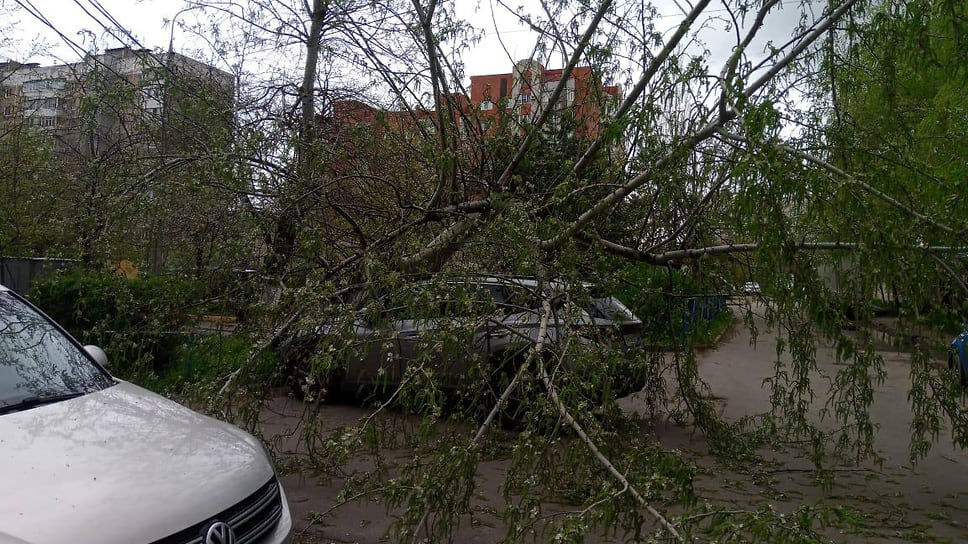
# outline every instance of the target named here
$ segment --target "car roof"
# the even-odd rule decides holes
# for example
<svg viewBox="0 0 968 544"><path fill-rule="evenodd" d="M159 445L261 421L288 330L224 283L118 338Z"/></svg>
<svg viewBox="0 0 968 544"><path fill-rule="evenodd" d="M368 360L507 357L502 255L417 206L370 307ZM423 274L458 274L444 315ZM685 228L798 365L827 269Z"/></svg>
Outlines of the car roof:
<svg viewBox="0 0 968 544"><path fill-rule="evenodd" d="M470 279L478 283L503 284L513 284L525 287L537 287L538 283L535 278L517 277L470 277Z"/></svg>
<svg viewBox="0 0 968 544"><path fill-rule="evenodd" d="M524 287L535 288L538 286L538 281L535 277L519 276L481 276L469 275L464 277L448 279L446 283L466 283L487 284L516 285ZM553 286L559 286L564 285L564 282L557 280L550 280L547 283ZM582 281L581 283L584 287L589 288L594 286L593 282ZM427 283L431 282L428 279Z"/></svg>
<svg viewBox="0 0 968 544"><path fill-rule="evenodd" d="M0 292L3 292L11 290L1 284L0 285Z"/></svg>

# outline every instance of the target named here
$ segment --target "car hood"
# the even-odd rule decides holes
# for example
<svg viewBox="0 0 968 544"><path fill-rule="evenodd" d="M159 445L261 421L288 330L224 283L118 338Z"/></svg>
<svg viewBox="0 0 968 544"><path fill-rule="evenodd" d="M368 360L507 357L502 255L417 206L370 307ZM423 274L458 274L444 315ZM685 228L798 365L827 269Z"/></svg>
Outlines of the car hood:
<svg viewBox="0 0 968 544"><path fill-rule="evenodd" d="M260 444L248 434L232 426L197 413L167 399L123 381L104 390L66 401L0 416L0 478L5 492L0 493L0 544L40 544L70 542L97 542L101 544L132 544L152 542L214 516L255 491L272 477L273 469Z"/></svg>

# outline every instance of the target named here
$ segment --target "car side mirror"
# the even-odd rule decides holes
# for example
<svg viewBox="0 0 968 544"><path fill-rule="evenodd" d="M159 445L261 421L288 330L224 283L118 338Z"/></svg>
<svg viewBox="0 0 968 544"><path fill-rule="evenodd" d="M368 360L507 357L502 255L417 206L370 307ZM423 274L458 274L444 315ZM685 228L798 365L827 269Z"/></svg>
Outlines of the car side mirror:
<svg viewBox="0 0 968 544"><path fill-rule="evenodd" d="M107 355L104 350L99 347L95 345L84 345L83 348L87 354L99 364L103 367L107 367L109 362Z"/></svg>

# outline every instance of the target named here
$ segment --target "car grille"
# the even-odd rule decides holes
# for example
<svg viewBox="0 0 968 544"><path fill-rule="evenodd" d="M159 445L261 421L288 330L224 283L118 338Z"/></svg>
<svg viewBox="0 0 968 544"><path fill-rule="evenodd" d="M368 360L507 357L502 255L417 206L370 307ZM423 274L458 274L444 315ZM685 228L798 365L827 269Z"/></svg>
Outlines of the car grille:
<svg viewBox="0 0 968 544"><path fill-rule="evenodd" d="M214 521L221 521L230 525L236 536L235 544L258 544L275 526L282 514L282 506L279 485L274 477L254 493L235 505L211 518L163 539L156 541L151 544L204 544L206 530Z"/></svg>

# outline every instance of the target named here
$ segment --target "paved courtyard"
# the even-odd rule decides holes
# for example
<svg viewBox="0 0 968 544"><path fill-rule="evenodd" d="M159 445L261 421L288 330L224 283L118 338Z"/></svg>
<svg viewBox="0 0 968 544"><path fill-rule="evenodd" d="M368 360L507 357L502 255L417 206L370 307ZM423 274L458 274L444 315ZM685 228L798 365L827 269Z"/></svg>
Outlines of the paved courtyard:
<svg viewBox="0 0 968 544"><path fill-rule="evenodd" d="M710 455L702 437L691 428L653 420L644 425L667 447L687 452L704 471L694 482L701 494L725 508L754 509L767 503L780 512L791 511L800 506L844 506L856 516L856 528L847 534L843 528L830 528L825 535L833 542L960 542L968 539L968 454L955 448L949 436L943 433L926 457L913 467L908 457L911 411L907 398L910 366L908 355L888 350L881 352L887 379L878 387L871 415L880 427L875 448L884 462L833 466L831 485L818 486L810 461L795 447L781 452L762 451L766 464L753 470L729 470ZM767 331L762 318L753 319L760 332L754 345L740 318L718 345L700 355L699 368L723 417L732 420L769 411L769 390L762 381L772 375L776 353L776 332ZM342 478L314 477L299 471L283 478L297 524L298 542L379 542L393 518L380 503L365 497L348 500L339 496ZM499 459L481 465L478 481L480 513L502 505L500 487L507 464ZM830 377L843 366L830 346L817 346L819 374L813 376L816 398L813 407L819 410L825 401ZM290 399L276 399L267 415L266 432L281 435L300 421L300 406ZM496 542L504 539L504 529L497 520L482 524L479 517L458 535L458 542ZM353 406L325 406L322 421L330 428L353 424L370 412ZM622 400L624 409L645 414L644 400L633 396ZM281 441L283 450L297 451L300 447L294 437ZM404 461L411 454L403 449L387 453ZM587 541L610 541L591 534Z"/></svg>

